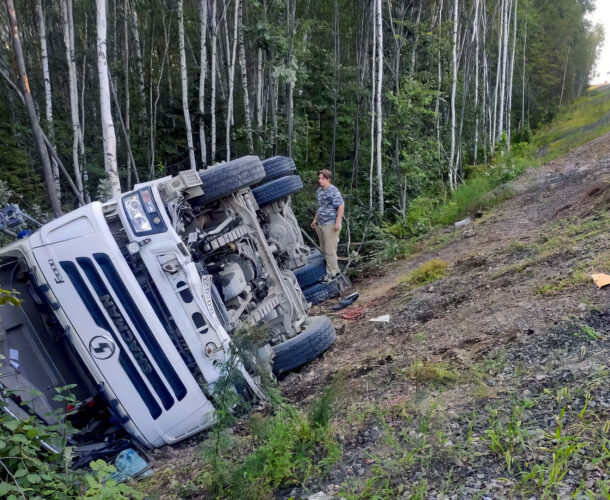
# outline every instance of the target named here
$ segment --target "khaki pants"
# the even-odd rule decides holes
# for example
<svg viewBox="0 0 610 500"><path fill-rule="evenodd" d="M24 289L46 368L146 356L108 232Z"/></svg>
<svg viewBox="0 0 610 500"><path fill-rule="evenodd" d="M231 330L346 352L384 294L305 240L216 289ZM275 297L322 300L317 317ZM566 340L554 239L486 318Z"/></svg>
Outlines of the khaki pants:
<svg viewBox="0 0 610 500"><path fill-rule="evenodd" d="M320 246L326 260L326 270L327 274L335 275L339 273L339 270L337 258L337 248L339 240L340 231L334 231L334 224L322 225L317 224L316 227L316 232L319 238Z"/></svg>

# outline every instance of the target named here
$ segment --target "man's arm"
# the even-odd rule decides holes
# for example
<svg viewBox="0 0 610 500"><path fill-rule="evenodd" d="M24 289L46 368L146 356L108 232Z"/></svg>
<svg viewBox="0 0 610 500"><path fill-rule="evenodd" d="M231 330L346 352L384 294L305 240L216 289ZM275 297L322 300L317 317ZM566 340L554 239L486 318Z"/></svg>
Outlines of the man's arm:
<svg viewBox="0 0 610 500"><path fill-rule="evenodd" d="M318 215L318 210L317 208L312 224L311 222L311 226L314 230L316 227Z"/></svg>
<svg viewBox="0 0 610 500"><path fill-rule="evenodd" d="M337 210L337 214L335 223L334 228L335 231L340 231L342 226L342 219L344 212L344 204L341 204L338 208Z"/></svg>

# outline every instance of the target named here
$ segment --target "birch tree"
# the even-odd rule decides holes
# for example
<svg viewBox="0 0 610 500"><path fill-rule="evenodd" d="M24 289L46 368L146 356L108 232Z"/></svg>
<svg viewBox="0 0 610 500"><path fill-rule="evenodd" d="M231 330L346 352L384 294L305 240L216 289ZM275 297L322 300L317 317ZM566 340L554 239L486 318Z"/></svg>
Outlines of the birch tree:
<svg viewBox="0 0 610 500"><path fill-rule="evenodd" d="M138 87L141 96L145 96L145 87L143 63L140 39L139 30L139 21L135 3L131 9L131 24L133 32L134 41L136 57L136 61L138 76ZM144 121L146 118L146 106L142 106L142 117ZM125 0L127 5L129 5L128 0Z"/></svg>
<svg viewBox="0 0 610 500"><path fill-rule="evenodd" d="M229 73L228 77L229 87L228 91L229 93L227 107L227 113L225 125L226 139L226 161L231 160L231 128L233 120L234 83L236 60L237 32L238 30L238 19L240 0L236 0L235 6L233 32L233 42L230 55L228 56L229 60ZM227 33L228 31L228 20L227 22Z"/></svg>
<svg viewBox="0 0 610 500"><path fill-rule="evenodd" d="M376 14L377 36L377 48L378 70L377 74L376 103L375 107L376 111L377 126L376 135L377 158L378 198L380 216L383 217L384 209L383 175L382 166L382 140L383 124L381 100L382 92L384 59L383 58L383 30L382 7L382 0L376 0Z"/></svg>
<svg viewBox="0 0 610 500"><path fill-rule="evenodd" d="M208 0L200 0L200 64L199 87L199 123L200 153L203 169L207 164L207 153L204 121L205 105L205 90L207 66L207 18Z"/></svg>
<svg viewBox="0 0 610 500"><path fill-rule="evenodd" d="M252 154L254 150L253 142L251 113L248 87L248 79L244 38L243 9L243 2L239 2L239 16L238 14L239 23L238 35L239 39L239 60L242 86L245 122L248 148L248 153Z"/></svg>
<svg viewBox="0 0 610 500"><path fill-rule="evenodd" d="M64 31L63 35L68 69L70 104L71 121L73 134L72 153L73 166L76 186L81 194L84 191L81 165L80 164L79 151L83 150L84 146L78 108L78 88L74 45L72 7L72 0L62 0L61 6Z"/></svg>
<svg viewBox="0 0 610 500"><path fill-rule="evenodd" d="M454 0L453 32L452 49L452 69L451 106L451 146L449 162L449 179L451 191L455 190L457 183L457 170L458 162L456 158L456 114L455 103L457 95L458 63L457 49L458 41L459 15L459 0Z"/></svg>
<svg viewBox="0 0 610 500"><path fill-rule="evenodd" d="M373 212L373 176L375 160L375 142L374 138L376 121L375 117L376 111L375 105L376 87L377 35L377 22L376 18L377 12L377 0L373 3L374 9L372 20L373 18L371 61L371 108L370 113L371 119L370 136L371 152L370 159L369 182L369 211Z"/></svg>
<svg viewBox="0 0 610 500"><path fill-rule="evenodd" d="M502 39L501 76L499 106L499 110L496 136L497 140L501 140L504 130L504 115L506 104L506 94L508 65L508 48L509 28L510 20L509 20L511 5L511 0L503 0L502 27Z"/></svg>
<svg viewBox="0 0 610 500"><path fill-rule="evenodd" d="M185 123L190 168L196 170L196 165L193 140L188 97L188 81L186 59L185 49L184 28L183 0L178 0L178 17L179 39L180 72L181 76L182 104Z"/></svg>
<svg viewBox="0 0 610 500"><path fill-rule="evenodd" d="M102 128L104 159L105 170L109 181L112 197L116 197L120 196L121 192L116 153L116 139L111 110L110 88L108 75L107 50L107 42L106 40L107 32L106 4L105 0L96 0L97 54L97 63L99 83L100 105Z"/></svg>
<svg viewBox="0 0 610 500"><path fill-rule="evenodd" d="M479 6L480 0L475 0L475 13L473 25L473 38L475 45L475 84L474 107L475 119L474 142L474 152L473 156L475 165L477 163L478 155L479 116Z"/></svg>
<svg viewBox="0 0 610 500"><path fill-rule="evenodd" d="M49 69L45 14L42 4L42 0L36 0L36 9L38 17L38 23L41 53L41 63L43 75L45 96L45 114L48 134L51 142L54 142L53 107L51 81ZM61 198L61 190L59 172L59 167L52 157L51 164L53 176L55 180L56 191L58 198Z"/></svg>
<svg viewBox="0 0 610 500"><path fill-rule="evenodd" d="M216 8L217 6L217 0L211 0L212 4L211 19L211 62L210 85L211 92L210 103L210 108L211 122L210 133L211 149L210 162L213 163L216 157L216 85L217 45L217 34L218 28Z"/></svg>
<svg viewBox="0 0 610 500"><path fill-rule="evenodd" d="M39 122L30 88L25 66L18 25L16 13L12 0L5 0L6 7L11 31L12 44L19 76L20 85L32 131L37 152L42 165L43 175L50 203L54 216L57 217L62 214L60 202L56 190L55 180L53 176L50 158L44 140L44 136Z"/></svg>
<svg viewBox="0 0 610 500"><path fill-rule="evenodd" d="M508 74L507 106L506 130L507 132L507 147L510 152L511 145L511 110L512 104L513 82L515 55L516 44L517 26L518 0L515 0L515 3L513 17L513 39Z"/></svg>

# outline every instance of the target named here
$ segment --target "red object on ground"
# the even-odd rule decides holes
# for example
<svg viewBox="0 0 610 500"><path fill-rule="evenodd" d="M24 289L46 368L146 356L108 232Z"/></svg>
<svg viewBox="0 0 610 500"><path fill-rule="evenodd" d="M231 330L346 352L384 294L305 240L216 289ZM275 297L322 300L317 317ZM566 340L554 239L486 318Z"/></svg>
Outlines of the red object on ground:
<svg viewBox="0 0 610 500"><path fill-rule="evenodd" d="M354 307L341 314L342 319L351 320L357 319L364 315L365 311L365 306L360 306L358 307Z"/></svg>

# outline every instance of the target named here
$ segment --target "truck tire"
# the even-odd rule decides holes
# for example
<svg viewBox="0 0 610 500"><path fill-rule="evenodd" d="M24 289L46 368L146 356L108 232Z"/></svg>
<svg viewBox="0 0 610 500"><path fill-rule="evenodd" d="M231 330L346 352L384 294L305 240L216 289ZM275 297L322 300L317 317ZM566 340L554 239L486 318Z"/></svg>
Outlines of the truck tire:
<svg viewBox="0 0 610 500"><path fill-rule="evenodd" d="M258 156L251 155L236 159L198 172L202 183L203 195L189 200L190 204L196 206L203 205L216 200L239 190L257 183L265 177L264 167Z"/></svg>
<svg viewBox="0 0 610 500"><path fill-rule="evenodd" d="M301 288L304 289L318 282L326 273L326 263L324 257L318 250L309 255L307 264L299 268L292 270L296 277Z"/></svg>
<svg viewBox="0 0 610 500"><path fill-rule="evenodd" d="M299 191L304 188L301 178L297 175L288 175L290 176L281 177L252 188L253 194L259 206L264 206L281 199L291 194Z"/></svg>
<svg viewBox="0 0 610 500"><path fill-rule="evenodd" d="M328 283L319 283L315 284L310 287L303 289L303 293L307 301L313 305L318 304L330 298L337 296L339 293L339 287L336 281L332 281Z"/></svg>
<svg viewBox="0 0 610 500"><path fill-rule="evenodd" d="M262 161L266 173L265 181L267 181L291 174L296 171L296 166L294 161L292 158L283 156L275 156Z"/></svg>
<svg viewBox="0 0 610 500"><path fill-rule="evenodd" d="M278 345L273 347L275 353L273 370L276 375L287 372L304 364L316 358L333 344L336 338L336 334L334 326L327 316L316 316L307 318L304 330L294 337Z"/></svg>

